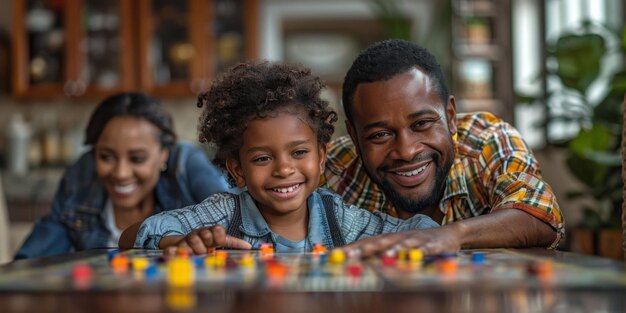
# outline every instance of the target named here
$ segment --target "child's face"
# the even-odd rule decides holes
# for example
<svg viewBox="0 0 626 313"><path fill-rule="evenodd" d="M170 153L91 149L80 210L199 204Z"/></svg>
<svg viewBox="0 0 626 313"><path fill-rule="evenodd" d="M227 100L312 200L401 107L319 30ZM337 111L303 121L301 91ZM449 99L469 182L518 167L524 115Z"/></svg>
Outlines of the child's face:
<svg viewBox="0 0 626 313"><path fill-rule="evenodd" d="M326 155L325 149L318 145L317 136L308 124L302 114L287 111L283 109L274 117L253 120L249 122L247 127L243 134L242 146L239 150L239 162L233 159L227 160L227 168L239 187L247 186L249 192L256 201L260 211L265 215L282 215L307 209L307 198L318 186Z"/></svg>

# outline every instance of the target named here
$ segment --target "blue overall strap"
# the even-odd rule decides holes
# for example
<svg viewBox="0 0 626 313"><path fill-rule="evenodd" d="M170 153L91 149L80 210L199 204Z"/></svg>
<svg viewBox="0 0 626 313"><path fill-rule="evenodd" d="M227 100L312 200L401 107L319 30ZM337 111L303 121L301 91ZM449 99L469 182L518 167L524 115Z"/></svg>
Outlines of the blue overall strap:
<svg viewBox="0 0 626 313"><path fill-rule="evenodd" d="M329 195L323 195L321 196L326 215L327 221L329 226L332 242L334 247L338 247L342 246L346 244L342 234L341 229L338 223L334 210L335 203L333 197Z"/></svg>

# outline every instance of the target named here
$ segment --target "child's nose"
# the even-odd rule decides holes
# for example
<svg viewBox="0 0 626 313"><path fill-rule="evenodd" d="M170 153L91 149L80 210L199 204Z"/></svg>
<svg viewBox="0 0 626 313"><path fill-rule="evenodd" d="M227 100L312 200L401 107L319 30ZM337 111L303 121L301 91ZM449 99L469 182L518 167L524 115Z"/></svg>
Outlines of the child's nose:
<svg viewBox="0 0 626 313"><path fill-rule="evenodd" d="M274 177L275 176L282 177L286 177L294 173L295 172L295 168L291 162L278 160L278 161L273 172Z"/></svg>

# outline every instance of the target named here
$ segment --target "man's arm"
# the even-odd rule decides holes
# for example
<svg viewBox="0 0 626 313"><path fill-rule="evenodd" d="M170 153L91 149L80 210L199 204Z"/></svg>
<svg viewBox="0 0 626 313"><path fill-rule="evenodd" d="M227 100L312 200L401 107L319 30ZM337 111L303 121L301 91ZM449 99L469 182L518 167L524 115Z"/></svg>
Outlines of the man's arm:
<svg viewBox="0 0 626 313"><path fill-rule="evenodd" d="M556 239L556 233L551 226L523 211L515 209L502 209L488 214L452 223L438 228L415 230L377 236L357 241L343 248L349 255L360 256L368 256L391 250L418 248L422 249L426 254L437 254L445 252L456 252L463 248L489 248L547 246Z"/></svg>

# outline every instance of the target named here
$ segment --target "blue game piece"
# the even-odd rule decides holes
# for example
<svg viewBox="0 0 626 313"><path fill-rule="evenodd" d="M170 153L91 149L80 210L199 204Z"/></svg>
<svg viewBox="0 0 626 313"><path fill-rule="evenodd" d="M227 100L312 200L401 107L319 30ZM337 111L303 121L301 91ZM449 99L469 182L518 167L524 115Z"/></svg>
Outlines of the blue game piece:
<svg viewBox="0 0 626 313"><path fill-rule="evenodd" d="M484 264L486 259L485 257L485 253L483 252L473 252L471 257L472 263L476 265L480 265Z"/></svg>
<svg viewBox="0 0 626 313"><path fill-rule="evenodd" d="M120 250L112 250L107 253L109 263L112 259L113 259L113 257L120 253Z"/></svg>
<svg viewBox="0 0 626 313"><path fill-rule="evenodd" d="M158 273L158 268L155 264L151 263L145 270L145 274L147 279L152 279L157 277Z"/></svg>
<svg viewBox="0 0 626 313"><path fill-rule="evenodd" d="M328 259L328 253L324 253L324 254L319 255L319 264L322 265L326 264Z"/></svg>
<svg viewBox="0 0 626 313"><path fill-rule="evenodd" d="M196 268L201 269L205 267L204 257L194 257L193 260L194 263Z"/></svg>

